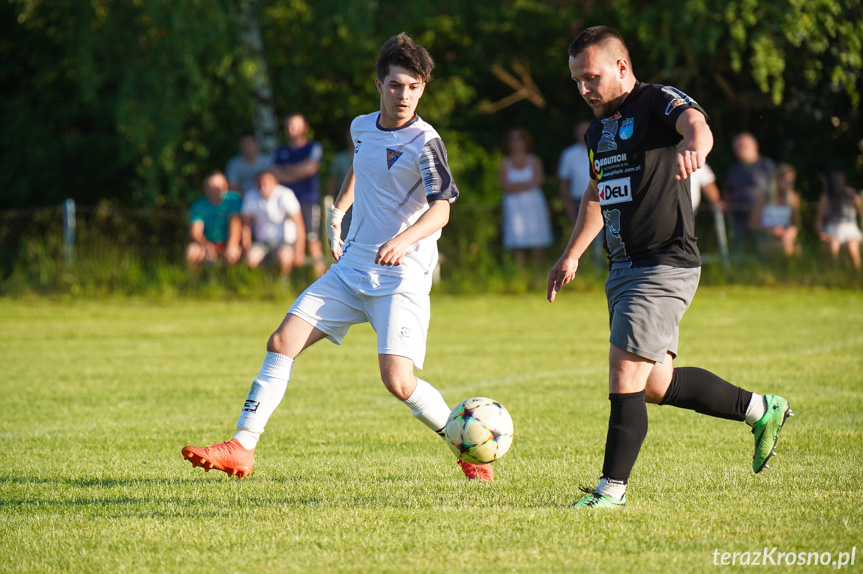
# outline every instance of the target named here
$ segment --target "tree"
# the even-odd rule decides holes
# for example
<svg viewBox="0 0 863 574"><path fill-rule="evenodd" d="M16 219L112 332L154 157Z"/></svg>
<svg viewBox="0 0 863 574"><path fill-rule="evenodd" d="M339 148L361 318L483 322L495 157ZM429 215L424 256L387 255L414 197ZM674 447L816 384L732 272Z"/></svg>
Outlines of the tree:
<svg viewBox="0 0 863 574"><path fill-rule="evenodd" d="M181 206L198 194L203 173L222 166L235 151L239 134L254 129L267 138L278 131L273 116L302 110L328 153L343 146L343 133L352 117L376 108L373 65L379 47L389 36L405 30L430 49L437 62L436 75L419 111L444 134L466 201L494 205L498 194L494 169L503 130L518 123L533 130L538 152L552 172L560 150L570 142L572 124L589 115L568 76L566 48L581 28L604 23L619 29L629 42L639 80L674 84L694 96L709 111L718 143L710 159L720 171L730 161L729 138L736 130L751 129L775 159L791 160L805 177L829 162L852 168L852 182L863 175L858 137L863 130L859 109L863 87L863 22L859 0L727 0L659 0L649 3L621 0L604 4L593 0L500 1L292 0L184 0L10 0L0 6L0 122L0 207L52 204L70 196L86 204L104 201L141 206ZM513 70L513 60L522 64L547 106L540 108L526 98L492 113L482 113L514 92L495 70Z"/></svg>

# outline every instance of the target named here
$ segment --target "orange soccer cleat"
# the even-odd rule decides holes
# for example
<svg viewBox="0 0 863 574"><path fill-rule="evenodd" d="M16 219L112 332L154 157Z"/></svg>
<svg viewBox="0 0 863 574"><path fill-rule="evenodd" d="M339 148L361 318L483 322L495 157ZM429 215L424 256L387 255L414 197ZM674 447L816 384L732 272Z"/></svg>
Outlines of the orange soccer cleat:
<svg viewBox="0 0 863 574"><path fill-rule="evenodd" d="M235 438L228 441L204 447L187 446L182 449L183 456L195 467L202 466L206 472L214 468L224 472L231 476L237 476L239 480L252 473L254 466L254 449L250 450L245 449Z"/></svg>
<svg viewBox="0 0 863 574"><path fill-rule="evenodd" d="M490 464L476 465L457 459L458 464L460 465L466 477L471 480L480 480L486 482L491 482L494 478L494 472Z"/></svg>

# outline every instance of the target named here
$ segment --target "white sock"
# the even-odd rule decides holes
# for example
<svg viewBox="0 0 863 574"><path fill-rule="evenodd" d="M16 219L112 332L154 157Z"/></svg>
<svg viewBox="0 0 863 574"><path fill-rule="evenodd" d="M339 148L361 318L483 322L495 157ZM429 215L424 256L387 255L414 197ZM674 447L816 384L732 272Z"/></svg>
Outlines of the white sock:
<svg viewBox="0 0 863 574"><path fill-rule="evenodd" d="M294 361L288 357L277 353L268 352L257 377L252 384L237 423L238 432L234 436L245 449L254 449L268 420L284 396L291 374Z"/></svg>
<svg viewBox="0 0 863 574"><path fill-rule="evenodd" d="M622 500L625 494L626 487L626 483L624 482L606 478L601 478L597 487L595 490L602 495L609 496L619 501Z"/></svg>
<svg viewBox="0 0 863 574"><path fill-rule="evenodd" d="M763 396L753 392L752 396L745 415L745 422L750 426L752 426L762 418L766 412L766 402Z"/></svg>
<svg viewBox="0 0 863 574"><path fill-rule="evenodd" d="M235 434L233 438L238 440L238 441L246 450L252 450L255 448L261 433L244 430L238 430Z"/></svg>
<svg viewBox="0 0 863 574"><path fill-rule="evenodd" d="M439 435L443 437L443 431L450 413L450 409L439 392L425 380L417 379L417 385L411 396L402 402L412 410L415 417Z"/></svg>

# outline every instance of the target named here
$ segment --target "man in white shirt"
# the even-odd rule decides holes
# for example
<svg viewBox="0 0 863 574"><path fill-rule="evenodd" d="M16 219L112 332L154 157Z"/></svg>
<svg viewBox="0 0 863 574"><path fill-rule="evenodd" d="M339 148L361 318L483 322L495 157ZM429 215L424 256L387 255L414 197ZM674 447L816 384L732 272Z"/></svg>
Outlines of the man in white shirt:
<svg viewBox="0 0 863 574"><path fill-rule="evenodd" d="M576 124L574 131L575 143L565 149L561 154L557 173L560 194L563 201L567 215L572 224L576 221L581 200L590 181L590 162L587 148L585 144L585 134L590 124L590 121L581 121Z"/></svg>
<svg viewBox="0 0 863 574"><path fill-rule="evenodd" d="M290 189L280 185L272 171L265 171L258 176L258 189L249 189L243 200L241 216L245 224L251 227L253 243L246 253L246 262L250 268L257 268L269 254L274 256L279 266L280 274L283 278L287 277L294 266L303 265L305 235L303 219L299 202Z"/></svg>
<svg viewBox="0 0 863 574"><path fill-rule="evenodd" d="M380 95L380 111L356 118L350 126L355 158L329 214L326 227L336 263L298 298L268 342L265 361L248 394L232 440L207 447L184 447L183 456L195 466L218 469L241 478L252 472L254 449L265 425L285 393L295 358L306 348L326 337L339 345L352 324L368 322L376 330L380 376L387 390L412 411L414 417L442 437L450 409L435 387L415 376L414 367L422 369L430 314L429 292L438 255L437 240L449 219L451 205L460 195L448 167L446 149L438 133L414 113L435 65L428 52L403 33L389 39L380 50L376 64L376 87ZM468 479L493 480L491 465L474 465L455 459ZM353 218L346 242L341 239L341 222L346 210L353 206Z"/></svg>
<svg viewBox="0 0 863 574"><path fill-rule="evenodd" d="M724 209L719 189L716 183L716 175L706 162L702 167L698 169L690 175L690 192L694 213L698 212L702 197L706 197L713 205L715 209L721 211Z"/></svg>

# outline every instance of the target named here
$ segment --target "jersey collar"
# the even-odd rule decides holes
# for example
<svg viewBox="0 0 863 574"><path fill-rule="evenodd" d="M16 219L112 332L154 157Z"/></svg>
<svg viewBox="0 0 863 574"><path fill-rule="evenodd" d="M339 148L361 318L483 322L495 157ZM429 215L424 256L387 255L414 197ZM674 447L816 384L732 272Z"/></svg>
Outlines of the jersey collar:
<svg viewBox="0 0 863 574"><path fill-rule="evenodd" d="M377 129L387 132L393 132L401 130L406 128L416 123L420 119L419 114L415 113L412 119L405 124L399 127L395 128L386 128L380 125L380 111L376 118L376 125Z"/></svg>

